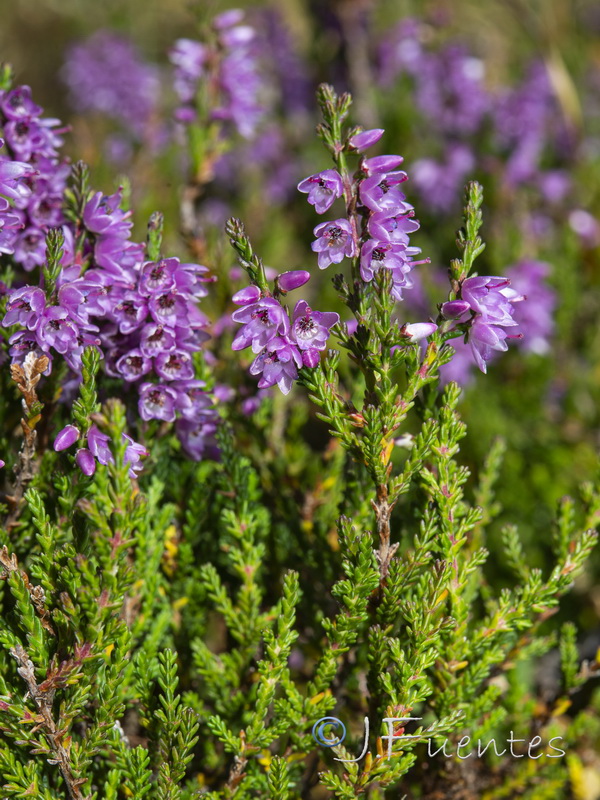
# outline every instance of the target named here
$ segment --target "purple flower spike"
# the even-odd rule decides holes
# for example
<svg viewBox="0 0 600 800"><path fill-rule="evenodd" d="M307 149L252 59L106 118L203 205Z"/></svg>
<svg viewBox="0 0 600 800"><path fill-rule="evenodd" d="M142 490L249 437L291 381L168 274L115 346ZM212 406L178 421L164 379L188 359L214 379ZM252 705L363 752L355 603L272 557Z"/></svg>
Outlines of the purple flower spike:
<svg viewBox="0 0 600 800"><path fill-rule="evenodd" d="M333 204L343 193L343 185L341 175L335 170L325 170L323 172L310 176L298 184L298 190L303 193L308 193L308 202L314 206L317 213L321 214L328 210Z"/></svg>
<svg viewBox="0 0 600 800"><path fill-rule="evenodd" d="M260 289L256 286L252 285L244 288L233 295L232 300L238 305L246 305L257 302L261 296Z"/></svg>
<svg viewBox="0 0 600 800"><path fill-rule="evenodd" d="M301 350L324 350L329 336L330 328L339 322L339 315L335 312L323 312L313 311L304 300L299 300L294 310L291 334L295 343Z"/></svg>
<svg viewBox="0 0 600 800"><path fill-rule="evenodd" d="M92 476L94 473L96 468L96 464L93 454L86 448L82 448L77 451L75 459L77 465L86 476Z"/></svg>
<svg viewBox="0 0 600 800"><path fill-rule="evenodd" d="M296 270L283 273L279 275L278 282L279 287L282 291L287 292L291 291L300 287L308 282L310 278L310 273L303 270Z"/></svg>
<svg viewBox="0 0 600 800"><path fill-rule="evenodd" d="M350 138L349 143L353 148L359 152L362 152L377 143L383 135L385 129L371 129L356 134Z"/></svg>
<svg viewBox="0 0 600 800"><path fill-rule="evenodd" d="M263 374L258 384L259 390L277 384L284 394L288 394L291 389L293 382L298 376L297 370L302 364L302 357L298 348L281 337L277 337L270 341L265 351L258 356L251 365L249 370L252 375Z"/></svg>
<svg viewBox="0 0 600 800"><path fill-rule="evenodd" d="M77 441L80 435L78 428L72 425L68 425L57 434L54 444L54 451L61 451L69 448Z"/></svg>
<svg viewBox="0 0 600 800"><path fill-rule="evenodd" d="M441 309L442 316L446 319L458 319L470 309L470 306L468 302L464 300L455 300L453 301L449 301L442 304Z"/></svg>
<svg viewBox="0 0 600 800"><path fill-rule="evenodd" d="M356 254L356 247L352 235L352 230L349 222L345 219L338 219L334 221L322 223L314 228L314 235L318 238L311 245L312 250L318 253L318 265L320 269L325 269L331 264L341 262L345 256L353 258Z"/></svg>

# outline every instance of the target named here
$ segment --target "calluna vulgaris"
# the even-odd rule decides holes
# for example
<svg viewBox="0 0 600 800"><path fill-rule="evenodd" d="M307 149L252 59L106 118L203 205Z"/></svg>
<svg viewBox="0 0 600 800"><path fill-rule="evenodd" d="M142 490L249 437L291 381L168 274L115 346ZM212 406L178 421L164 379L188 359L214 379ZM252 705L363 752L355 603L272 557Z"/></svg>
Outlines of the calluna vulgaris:
<svg viewBox="0 0 600 800"><path fill-rule="evenodd" d="M333 162L298 184L318 219L303 268L268 269L256 254L240 220L231 217L226 229L248 282L233 295L232 325L213 330L259 391L273 389L272 397L239 414L231 400L238 390L223 383L209 345L211 269L163 252L161 214L151 216L146 243L132 241L132 216L123 187L109 194L91 189L88 168L61 159L61 123L44 117L27 86L15 86L4 69L0 97L0 245L3 261L3 473L7 481L1 533L0 766L2 796L77 800L243 798L565 797L573 766L568 754L584 735L597 742L600 727L592 705L569 717L563 713L598 665L579 664L572 623L555 632L542 628L581 571L595 542L600 498L592 485L584 488L585 507L576 513L570 499L562 501L553 541L555 565L549 575L531 566L515 525L503 528L504 560L514 579L504 587L486 581L486 529L500 510L492 495L504 447L495 444L472 487L458 447L466 432L457 410L460 391L454 382L440 389L440 368L452 363L455 342L484 373L493 355L532 330L531 348L544 349L554 297L541 291L537 316L525 299L546 268L533 260L513 278L479 274L482 189L475 181L467 186L464 223L435 319L408 322L402 304L428 261L413 242L419 229L400 155L376 152L385 131L347 125L352 99L323 84L317 94L323 119L317 131ZM208 124L225 122L250 137L261 115L252 30L237 12L228 12L215 20L212 45L183 39L174 48L180 121L198 126L197 90L205 79L214 107L202 107ZM562 670L551 695L536 696L529 666L558 645ZM321 269L332 274L337 311L314 293ZM308 398L318 410L309 423L305 405L284 405L291 395ZM483 100L462 122L474 128L487 109ZM309 429L327 442L313 451L300 434ZM253 90L238 97L242 74Z"/></svg>

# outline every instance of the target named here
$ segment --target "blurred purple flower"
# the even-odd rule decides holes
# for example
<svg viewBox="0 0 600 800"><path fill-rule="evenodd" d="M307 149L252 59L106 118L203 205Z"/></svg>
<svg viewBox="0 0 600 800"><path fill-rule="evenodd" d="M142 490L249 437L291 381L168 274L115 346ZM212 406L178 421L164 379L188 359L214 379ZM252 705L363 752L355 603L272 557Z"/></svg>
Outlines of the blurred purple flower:
<svg viewBox="0 0 600 800"><path fill-rule="evenodd" d="M66 59L61 71L61 77L68 87L72 105L79 112L91 111L100 112L119 121L138 139L145 139L146 129L157 106L160 88L157 68L143 61L133 43L126 38L108 30L99 30L83 42L73 45L68 49Z"/></svg>

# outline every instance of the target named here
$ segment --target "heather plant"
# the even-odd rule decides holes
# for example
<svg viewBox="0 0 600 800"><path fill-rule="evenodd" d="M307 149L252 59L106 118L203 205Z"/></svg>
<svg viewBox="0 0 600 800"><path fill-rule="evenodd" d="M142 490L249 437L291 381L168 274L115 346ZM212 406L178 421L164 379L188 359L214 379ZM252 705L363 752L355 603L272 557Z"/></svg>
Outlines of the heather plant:
<svg viewBox="0 0 600 800"><path fill-rule="evenodd" d="M463 224L434 317L408 321L405 300L429 264L413 241L420 226L405 190L409 177L398 155L373 154L385 132L349 124L351 97L321 85L319 137L333 162L298 183L311 214L323 215L301 268L264 266L239 218L230 218L225 230L248 282L232 294L231 324L208 324L215 252L182 229L193 259L203 250L207 265L164 254L162 215L150 217L146 242L134 242L126 186L110 194L94 191L84 163L72 165L65 195L41 170L67 175L57 151L56 121L45 121L26 87L13 87L6 70L0 100L5 148L0 164L3 263L2 472L7 482L0 535L0 771L3 796L98 800L123 798L218 798L565 797L585 779L587 753L600 741L599 700L591 682L599 663L580 661L575 625L554 623L559 602L585 568L596 538L600 499L594 484L584 485L581 508L565 497L550 535L554 563L545 571L533 567L514 518L494 551L511 574L501 587L488 557L488 532L500 509L493 493L504 450L499 440L472 477L460 458L467 430L459 414L460 387L440 384L440 369L455 359L454 343L461 343L481 372L527 330L527 290L505 276L479 274L483 193L476 181L467 185ZM195 181L187 212L194 225L205 178L225 140L220 125L252 125L257 109L253 93L238 105L236 69L255 77L249 46L254 34L230 11L214 22L215 52L189 40L177 46L181 99L188 117ZM21 259L17 238L31 225L39 196L52 198L56 216L40 225L30 260ZM215 93L210 104L195 83L204 73ZM322 291L318 277L332 273L332 290ZM533 263L531 281L545 271Z"/></svg>

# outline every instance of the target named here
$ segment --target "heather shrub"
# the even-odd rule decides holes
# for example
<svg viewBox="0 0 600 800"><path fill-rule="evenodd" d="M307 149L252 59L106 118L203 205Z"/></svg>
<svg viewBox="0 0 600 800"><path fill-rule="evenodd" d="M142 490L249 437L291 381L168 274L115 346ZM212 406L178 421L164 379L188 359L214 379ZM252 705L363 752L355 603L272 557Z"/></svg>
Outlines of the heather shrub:
<svg viewBox="0 0 600 800"><path fill-rule="evenodd" d="M120 30L78 23L89 36L66 45L57 83L73 126L64 125L8 64L0 72L0 399L3 494L0 509L0 797L86 800L218 798L593 798L599 796L597 530L600 512L595 439L597 199L582 177L596 175L594 76L569 57L533 58L524 46L520 73L489 79L493 58L434 13L396 19L385 3L301 11L312 42L276 7L193 12L193 29L175 7L160 62ZM578 90L590 101L581 120L573 99Z"/></svg>

